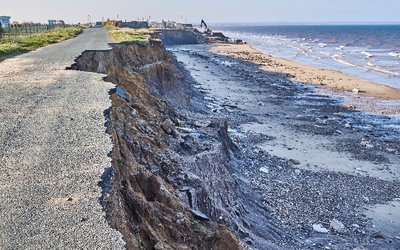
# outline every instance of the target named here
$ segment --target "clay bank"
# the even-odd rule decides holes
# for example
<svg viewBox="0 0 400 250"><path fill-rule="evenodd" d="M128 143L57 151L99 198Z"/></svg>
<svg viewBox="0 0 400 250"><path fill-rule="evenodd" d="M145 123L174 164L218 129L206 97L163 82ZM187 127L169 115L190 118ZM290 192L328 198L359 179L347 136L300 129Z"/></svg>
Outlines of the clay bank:
<svg viewBox="0 0 400 250"><path fill-rule="evenodd" d="M104 80L117 85L116 89L110 92L112 107L105 111L107 130L113 140L112 167L104 173L102 203L106 212L109 223L122 234L128 249L349 249L357 248L374 249L382 248L394 249L400 246L395 222L388 232L384 232L386 220L380 224L364 214L367 207L378 214L387 211L381 207L379 211L372 208L376 205L384 205L397 200L400 196L399 170L400 148L397 142L400 136L395 118L369 115L344 107L338 99L323 93L317 93L318 89L305 83L292 82L288 75L260 70L258 65L242 59L209 51L214 46L208 44L213 36L187 31L166 31L160 34L161 41L113 44L111 50L85 51L69 69L106 74Z"/></svg>

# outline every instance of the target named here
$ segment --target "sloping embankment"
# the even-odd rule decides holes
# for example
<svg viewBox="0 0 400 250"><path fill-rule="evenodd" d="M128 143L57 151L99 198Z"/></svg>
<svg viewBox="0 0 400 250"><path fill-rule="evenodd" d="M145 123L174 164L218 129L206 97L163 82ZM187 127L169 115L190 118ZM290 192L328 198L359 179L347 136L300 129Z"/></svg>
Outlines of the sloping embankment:
<svg viewBox="0 0 400 250"><path fill-rule="evenodd" d="M114 143L112 157L115 174L112 181L110 192L104 196L104 203L110 223L122 233L129 249L221 249L240 249L239 243L229 230L212 222L201 222L201 216L194 217L195 210L210 211L213 202L207 193L207 187L196 178L183 174L185 167L180 158L194 150L180 134L175 127L181 123L172 109L163 101L154 95L150 89L169 99L186 102L184 94L175 85L181 76L172 62L171 56L159 45L148 46L142 45L117 45L110 51L86 51L71 68L107 74L108 80L118 85L116 93L111 94L112 105L108 127ZM221 154L217 162L210 163L209 155L192 161L198 167L204 164L224 164L228 153L222 145L214 154ZM189 184L196 185L201 191L194 198ZM185 205L179 198L184 195L190 206ZM217 124L223 134L226 128ZM179 187L185 191L179 193Z"/></svg>
<svg viewBox="0 0 400 250"><path fill-rule="evenodd" d="M129 249L240 249L241 245L228 228L232 229L236 235L247 243L260 248L271 247L269 240L279 239L284 234L271 223L266 211L258 205L254 192L247 190L241 178L235 175L235 168L240 162L241 154L229 137L227 131L227 121L219 119L213 119L199 111L195 99L185 86L189 80L185 72L178 68L176 61L160 44L145 45L137 44L116 44L111 51L87 51L78 58L72 69L103 73L107 75L107 80L117 84L116 92L111 95L112 107L110 111L108 128L114 143L114 148L112 153L113 165L111 186L103 199L110 223L123 234Z"/></svg>

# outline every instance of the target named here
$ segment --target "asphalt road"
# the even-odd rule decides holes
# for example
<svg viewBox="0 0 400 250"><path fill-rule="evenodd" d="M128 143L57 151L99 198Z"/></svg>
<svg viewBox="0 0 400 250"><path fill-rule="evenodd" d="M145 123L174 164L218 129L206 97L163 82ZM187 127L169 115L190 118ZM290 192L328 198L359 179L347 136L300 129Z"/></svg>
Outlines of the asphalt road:
<svg viewBox="0 0 400 250"><path fill-rule="evenodd" d="M118 232L110 228L106 221L99 200L101 189L98 185L105 168L109 167L111 159L107 155L112 149L111 137L105 132L103 111L111 105L107 92L114 86L101 80L102 75L91 73L65 70L84 50L107 49L108 36L105 30L91 28L76 38L10 59L0 62L0 249L120 249L125 247L122 237Z"/></svg>

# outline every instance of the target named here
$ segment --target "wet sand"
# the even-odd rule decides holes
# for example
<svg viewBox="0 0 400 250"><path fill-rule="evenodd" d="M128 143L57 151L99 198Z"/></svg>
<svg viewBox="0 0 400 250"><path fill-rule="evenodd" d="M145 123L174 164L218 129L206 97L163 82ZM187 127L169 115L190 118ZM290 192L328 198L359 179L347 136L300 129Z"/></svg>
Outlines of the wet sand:
<svg viewBox="0 0 400 250"><path fill-rule="evenodd" d="M375 106L382 106L381 100L400 100L400 90L394 88L386 85L375 83L350 76L338 71L323 69L317 67L305 65L292 61L264 54L247 44L223 44L215 46L210 50L214 53L232 57L259 65L260 69L271 73L279 75L295 82L308 83L320 86L346 95L347 93L351 94L348 102L353 102L358 107L367 111L380 111ZM381 113L400 114L400 104L392 105ZM371 100L359 99L360 96L375 98L377 100Z"/></svg>

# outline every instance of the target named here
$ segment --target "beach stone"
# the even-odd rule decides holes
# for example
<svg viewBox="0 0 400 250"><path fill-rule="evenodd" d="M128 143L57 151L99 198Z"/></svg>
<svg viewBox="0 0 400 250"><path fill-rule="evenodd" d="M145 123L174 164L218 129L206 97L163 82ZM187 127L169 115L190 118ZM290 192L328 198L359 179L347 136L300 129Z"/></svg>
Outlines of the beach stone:
<svg viewBox="0 0 400 250"><path fill-rule="evenodd" d="M313 224L313 231L320 233L329 233L329 230L322 226L322 224Z"/></svg>
<svg viewBox="0 0 400 250"><path fill-rule="evenodd" d="M373 234L374 239L375 238L380 239L385 239L385 238L384 234L380 231L379 231Z"/></svg>
<svg viewBox="0 0 400 250"><path fill-rule="evenodd" d="M359 93L361 91L359 89L355 88L353 88L352 92L355 93Z"/></svg>
<svg viewBox="0 0 400 250"><path fill-rule="evenodd" d="M166 119L162 124L161 126L164 131L168 134L172 134L173 130L174 123L173 125L173 123L170 119Z"/></svg>
<svg viewBox="0 0 400 250"><path fill-rule="evenodd" d="M330 224L331 227L337 232L342 233L346 232L346 228L343 223L336 219L333 219Z"/></svg>
<svg viewBox="0 0 400 250"><path fill-rule="evenodd" d="M356 109L357 108L356 105L352 104L350 104L346 106L347 108L352 109Z"/></svg>
<svg viewBox="0 0 400 250"><path fill-rule="evenodd" d="M261 172L267 174L269 173L269 169L265 167L262 167L258 170Z"/></svg>
<svg viewBox="0 0 400 250"><path fill-rule="evenodd" d="M374 146L370 141L363 139L362 140L360 143L360 145L365 147L368 148L374 148Z"/></svg>
<svg viewBox="0 0 400 250"><path fill-rule="evenodd" d="M198 120L194 122L194 124L195 126L204 128L209 126L210 124L211 126L211 121L209 120Z"/></svg>
<svg viewBox="0 0 400 250"><path fill-rule="evenodd" d="M301 163L301 162L295 159L290 159L289 162L295 165L300 165Z"/></svg>
<svg viewBox="0 0 400 250"><path fill-rule="evenodd" d="M351 125L348 123L347 123L343 126L346 128L351 128Z"/></svg>
<svg viewBox="0 0 400 250"><path fill-rule="evenodd" d="M258 102L259 107L260 106L264 106L264 103L262 102Z"/></svg>

